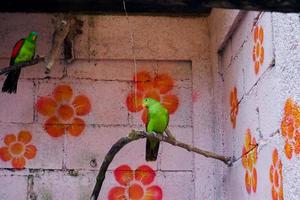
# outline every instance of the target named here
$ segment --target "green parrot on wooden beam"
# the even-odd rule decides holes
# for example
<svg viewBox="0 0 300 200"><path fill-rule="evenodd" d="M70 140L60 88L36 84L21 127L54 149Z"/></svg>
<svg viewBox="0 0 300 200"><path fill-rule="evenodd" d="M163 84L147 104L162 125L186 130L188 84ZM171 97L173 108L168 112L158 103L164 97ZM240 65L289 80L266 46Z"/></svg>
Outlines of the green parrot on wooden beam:
<svg viewBox="0 0 300 200"><path fill-rule="evenodd" d="M146 130L148 133L152 133L163 134L167 127L169 122L169 115L168 110L164 107L157 101L151 98L145 98L143 101L143 106L147 108L148 109L148 113L146 126ZM147 139L146 144L146 161L156 161L159 149L159 141L155 139Z"/></svg>
<svg viewBox="0 0 300 200"><path fill-rule="evenodd" d="M29 61L33 59L35 55L36 46L36 42L38 34L35 32L31 32L27 38L20 39L15 45L13 48L11 57L10 62L10 66L14 65L18 63ZM18 80L21 72L21 68L17 69L16 69L9 72L5 80L2 88L2 92L12 93L16 93L17 89Z"/></svg>

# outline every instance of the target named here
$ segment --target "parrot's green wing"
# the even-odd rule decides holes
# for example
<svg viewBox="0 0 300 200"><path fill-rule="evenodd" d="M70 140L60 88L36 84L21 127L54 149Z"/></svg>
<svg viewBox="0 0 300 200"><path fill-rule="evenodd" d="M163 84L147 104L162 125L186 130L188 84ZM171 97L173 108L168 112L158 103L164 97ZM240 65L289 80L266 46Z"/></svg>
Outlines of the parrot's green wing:
<svg viewBox="0 0 300 200"><path fill-rule="evenodd" d="M147 132L151 133L154 132L158 134L163 134L168 125L169 119L169 115L167 109L163 107L160 103L157 103L157 104L150 106L148 110L148 118L147 122L146 127ZM159 141L151 139L147 139L146 148L146 161L155 161L157 158L158 153L159 149Z"/></svg>

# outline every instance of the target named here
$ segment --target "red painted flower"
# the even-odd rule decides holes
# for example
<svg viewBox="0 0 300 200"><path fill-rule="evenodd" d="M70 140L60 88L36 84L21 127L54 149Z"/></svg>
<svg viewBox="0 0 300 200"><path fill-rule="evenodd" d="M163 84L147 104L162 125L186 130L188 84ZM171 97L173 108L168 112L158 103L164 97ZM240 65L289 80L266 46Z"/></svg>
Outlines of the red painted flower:
<svg viewBox="0 0 300 200"><path fill-rule="evenodd" d="M284 111L284 116L281 123L281 132L285 139L285 148L284 146L286 156L288 159L292 159L293 153L298 154L300 153L300 107L290 98L286 101Z"/></svg>
<svg viewBox="0 0 300 200"><path fill-rule="evenodd" d="M50 136L54 137L58 137L63 135L67 131L70 135L74 136L78 136L82 133L85 128L85 122L80 117L87 115L91 110L91 105L90 101L87 96L83 95L79 95L73 98L73 91L71 87L67 85L58 85L54 90L52 96L45 96L40 98L37 102L37 111L48 118L44 125L44 128Z"/></svg>
<svg viewBox="0 0 300 200"><path fill-rule="evenodd" d="M144 98L150 97L156 100L161 102L164 107L168 110L171 115L176 111L178 107L179 101L177 96L170 93L174 86L173 79L169 75L165 74L158 74L153 78L150 73L145 71L141 71L136 74L133 79L135 86L136 92L129 93L127 97L126 102L127 107L130 112L138 112L143 110L142 119L145 124L147 120L147 109L143 109L142 102Z"/></svg>
<svg viewBox="0 0 300 200"><path fill-rule="evenodd" d="M237 89L238 88L234 87L231 92L230 95L230 108L231 106L230 113L230 118L232 125L233 128L237 127L236 126L236 119L238 114L239 108L238 100L237 95Z"/></svg>
<svg viewBox="0 0 300 200"><path fill-rule="evenodd" d="M244 155L242 158L242 162L243 166L246 170L245 177L245 183L246 189L249 194L252 192L250 191L256 192L257 186L257 171L255 167L257 160L257 151L256 144L257 146L256 140L255 138L251 136L251 134L250 129L247 129L245 136L245 142L243 147L242 154Z"/></svg>
<svg viewBox="0 0 300 200"><path fill-rule="evenodd" d="M272 164L271 164L269 172L270 176L270 181L272 185L272 199L275 200L282 200L284 199L283 192L283 184L282 167L282 163L280 159L279 158L277 149L274 149L272 156Z"/></svg>
<svg viewBox="0 0 300 200"><path fill-rule="evenodd" d="M20 131L17 137L13 134L9 134L4 137L4 142L6 146L0 148L0 156L1 160L5 161L9 161L12 160L12 165L14 168L21 169L25 167L26 163L26 159L33 159L36 155L37 150L35 146L31 144L30 143L32 139L31 133L27 131Z"/></svg>
<svg viewBox="0 0 300 200"><path fill-rule="evenodd" d="M155 185L149 185L154 181L155 175L155 171L148 166L144 165L140 166L134 171L127 165L122 165L116 168L114 172L115 178L120 185L111 189L109 192L108 197L109 200L162 200L163 195L162 190L159 186Z"/></svg>
<svg viewBox="0 0 300 200"><path fill-rule="evenodd" d="M254 64L255 74L258 74L259 72L260 66L263 64L264 60L264 49L263 45L264 37L264 31L262 26L256 26L254 27L253 40L254 38L253 55L252 53Z"/></svg>

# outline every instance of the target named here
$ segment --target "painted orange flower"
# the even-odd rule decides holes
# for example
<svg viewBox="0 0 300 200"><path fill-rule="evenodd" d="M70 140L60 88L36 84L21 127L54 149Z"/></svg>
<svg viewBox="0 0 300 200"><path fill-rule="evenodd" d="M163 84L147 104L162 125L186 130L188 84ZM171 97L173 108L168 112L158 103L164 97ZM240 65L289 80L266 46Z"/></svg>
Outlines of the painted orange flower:
<svg viewBox="0 0 300 200"><path fill-rule="evenodd" d="M254 27L254 31L253 35L254 41L253 53L252 55L254 63L255 74L257 75L260 69L260 66L263 64L264 60L264 49L263 45L264 39L264 31L262 26L258 25Z"/></svg>
<svg viewBox="0 0 300 200"><path fill-rule="evenodd" d="M254 192L256 192L257 186L257 172L255 167L257 160L257 150L256 146L257 146L256 140L255 138L251 136L251 132L250 129L247 129L245 136L245 141L242 152L243 153L242 162L243 167L246 169L245 178L245 183L246 189L249 194L253 191Z"/></svg>
<svg viewBox="0 0 300 200"><path fill-rule="evenodd" d="M31 133L25 130L21 130L17 136L13 134L9 134L4 137L4 143L6 146L0 148L0 156L1 160L6 161L12 161L12 165L13 167L18 169L22 169L25 167L26 163L26 159L32 159L36 156L37 150L35 146L31 144L30 143L32 139L32 137Z"/></svg>
<svg viewBox="0 0 300 200"><path fill-rule="evenodd" d="M230 108L231 106L230 114L230 118L232 125L233 128L237 127L236 126L236 119L238 114L239 108L239 104L237 96L237 89L238 88L234 87L231 92L230 95Z"/></svg>
<svg viewBox="0 0 300 200"><path fill-rule="evenodd" d="M80 95L73 97L73 92L72 88L68 85L58 85L54 90L52 96L46 96L39 98L36 105L37 107L37 111L44 116L48 117L44 125L44 128L50 136L54 137L58 137L63 135L67 131L70 135L74 136L78 136L82 133L85 128L85 123L82 117L88 114L91 110L91 105L90 101L88 97L84 95Z"/></svg>
<svg viewBox="0 0 300 200"><path fill-rule="evenodd" d="M273 150L272 159L272 164L271 164L269 172L270 176L270 181L272 185L272 199L275 200L282 200L284 199L283 194L283 184L282 167L282 163L278 155L278 150L276 149Z"/></svg>
<svg viewBox="0 0 300 200"><path fill-rule="evenodd" d="M286 157L289 159L293 158L292 157L293 153L298 154L300 153L300 107L290 98L286 101L284 111L284 116L281 123L281 132L285 139L285 148L284 146Z"/></svg>
<svg viewBox="0 0 300 200"><path fill-rule="evenodd" d="M109 192L108 197L109 200L162 200L163 195L162 190L159 186L150 184L154 181L155 175L155 171L147 165L143 165L139 167L134 171L127 165L122 165L114 170L115 180L121 185L111 189Z"/></svg>
<svg viewBox="0 0 300 200"><path fill-rule="evenodd" d="M137 92L129 93L127 97L126 102L127 107L130 112L138 112L143 110L142 119L145 124L147 121L147 109L143 109L142 102L144 98L150 97L156 100L161 102L164 107L168 110L171 115L177 110L179 103L178 97L175 95L169 93L173 89L174 85L173 79L167 74L158 74L153 78L149 72L145 71L141 71L136 74L133 79L135 86Z"/></svg>

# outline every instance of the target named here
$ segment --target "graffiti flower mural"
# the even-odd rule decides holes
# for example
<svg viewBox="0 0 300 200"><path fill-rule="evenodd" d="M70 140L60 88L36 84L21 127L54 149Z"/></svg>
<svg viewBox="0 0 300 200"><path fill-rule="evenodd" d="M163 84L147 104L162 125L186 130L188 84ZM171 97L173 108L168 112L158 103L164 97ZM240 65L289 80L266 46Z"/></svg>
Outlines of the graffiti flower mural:
<svg viewBox="0 0 300 200"><path fill-rule="evenodd" d="M171 115L177 110L179 102L178 97L175 95L169 93L173 89L174 85L173 79L167 74L159 74L154 77L152 77L150 73L146 71L141 71L135 75L133 80L137 91L135 92L129 93L127 97L126 102L127 107L130 112L138 112L143 110L142 119L145 124L147 120L147 109L143 109L142 102L144 98L150 97L159 101L166 107Z"/></svg>
<svg viewBox="0 0 300 200"><path fill-rule="evenodd" d="M289 98L286 102L285 104L284 111L284 116L281 123L281 132L285 139L285 146L284 148L286 157L291 160L293 153L298 154L300 153L300 108L293 100Z"/></svg>
<svg viewBox="0 0 300 200"><path fill-rule="evenodd" d="M251 132L250 129L247 129L245 136L244 147L243 145L242 153L243 155L242 160L242 164L246 171L245 176L245 183L246 189L249 194L252 192L250 191L256 192L257 186L257 172L255 167L257 160L257 150L256 146L257 146L256 140L255 138L251 136Z"/></svg>
<svg viewBox="0 0 300 200"><path fill-rule="evenodd" d="M143 165L139 167L134 171L127 165L122 165L114 170L115 180L121 185L111 189L108 194L108 199L111 200L162 200L163 195L162 190L159 186L150 184L154 181L155 175L155 171L147 165Z"/></svg>
<svg viewBox="0 0 300 200"><path fill-rule="evenodd" d="M275 200L282 200L284 199L283 194L283 185L282 180L283 182L282 169L282 163L278 155L278 150L276 149L273 150L272 159L272 163L270 167L269 174L270 172L270 180L272 187L272 199Z"/></svg>
<svg viewBox="0 0 300 200"><path fill-rule="evenodd" d="M37 150L35 146L31 144L30 143L32 139L32 136L30 132L23 130L22 129L17 136L13 134L9 134L4 137L4 142L5 146L0 148L0 156L1 160L6 161L11 161L14 168L21 169L25 167L26 163L26 159L32 159L36 156Z"/></svg>
<svg viewBox="0 0 300 200"><path fill-rule="evenodd" d="M52 96L48 96L40 97L36 104L38 112L42 115L48 117L44 125L44 128L50 136L55 137L61 136L66 132L73 136L78 136L82 133L85 128L85 123L82 117L88 114L91 110L91 105L90 101L88 97L84 95L80 95L73 97L73 92L72 88L68 85L58 85L54 90Z"/></svg>
<svg viewBox="0 0 300 200"><path fill-rule="evenodd" d="M262 26L258 25L254 27L254 31L253 36L254 42L253 51L252 55L254 64L255 74L258 74L260 69L260 66L263 64L264 60L264 49L263 45L264 39L264 31Z"/></svg>
<svg viewBox="0 0 300 200"><path fill-rule="evenodd" d="M230 105L231 109L230 110L230 118L232 125L233 128L237 127L236 126L236 119L238 114L239 108L239 106L237 96L237 89L238 88L234 87L231 92L230 95Z"/></svg>

